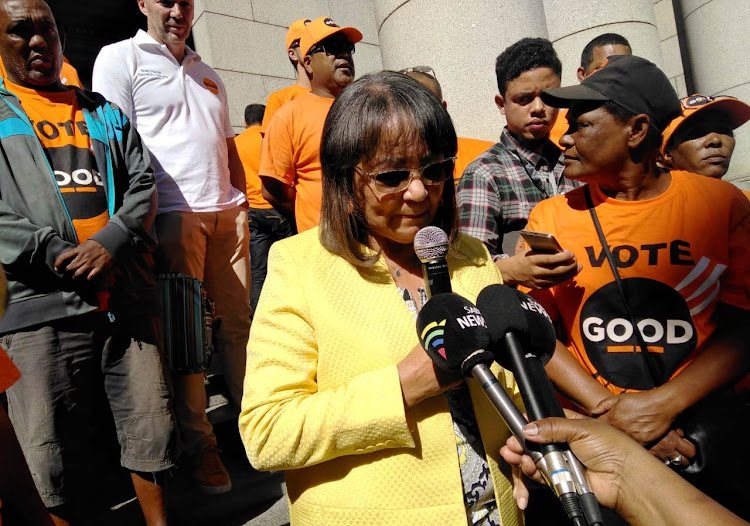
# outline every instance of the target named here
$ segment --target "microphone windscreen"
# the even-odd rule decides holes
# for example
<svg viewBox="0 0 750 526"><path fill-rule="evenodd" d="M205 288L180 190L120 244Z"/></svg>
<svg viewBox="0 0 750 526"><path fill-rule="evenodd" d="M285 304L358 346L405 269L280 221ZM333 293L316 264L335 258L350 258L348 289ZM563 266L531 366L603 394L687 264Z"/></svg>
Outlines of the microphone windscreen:
<svg viewBox="0 0 750 526"><path fill-rule="evenodd" d="M425 263L432 260L446 257L449 247L449 242L447 234L441 229L435 226L428 226L419 230L416 235L413 244L415 253L422 263Z"/></svg>
<svg viewBox="0 0 750 526"><path fill-rule="evenodd" d="M544 308L530 296L518 290L513 290L526 317L527 329L526 335L528 339L528 350L533 353L545 364L549 361L554 353L557 338L555 329L551 318Z"/></svg>
<svg viewBox="0 0 750 526"><path fill-rule="evenodd" d="M477 306L486 320L492 341L501 341L507 332L512 331L519 335L527 333L527 321L523 311L520 307L519 300L514 289L505 285L496 284L485 287L480 293L477 299Z"/></svg>
<svg viewBox="0 0 750 526"><path fill-rule="evenodd" d="M472 367L478 363L487 363L493 360L492 354L486 351L490 342L490 336L481 313L471 302L455 293L436 294L424 305L417 318L417 334L423 347L437 366L449 372L459 372L470 376ZM485 353L478 353L481 349Z"/></svg>

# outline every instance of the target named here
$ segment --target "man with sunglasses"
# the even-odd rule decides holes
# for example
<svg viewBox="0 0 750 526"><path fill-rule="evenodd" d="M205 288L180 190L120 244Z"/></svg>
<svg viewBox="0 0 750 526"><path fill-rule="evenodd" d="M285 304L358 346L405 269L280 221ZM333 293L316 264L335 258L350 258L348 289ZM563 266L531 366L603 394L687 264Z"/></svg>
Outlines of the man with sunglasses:
<svg viewBox="0 0 750 526"><path fill-rule="evenodd" d="M289 27L285 39L288 58L295 71L296 79L296 83L271 93L267 99L265 112L263 116L262 125L262 130L266 129L272 117L281 106L299 96L310 92L311 87L309 78L303 64L303 57L300 52L300 40L305 28L311 21L305 18L294 21Z"/></svg>
<svg viewBox="0 0 750 526"><path fill-rule="evenodd" d="M340 27L328 17L321 17L308 23L300 40L300 53L303 57L303 64L311 83L311 92L298 97L281 107L268 124L263 143L259 173L263 186L263 197L271 203L275 209L295 221L298 233L318 225L322 193L319 151L325 119L335 98L353 81L355 72L353 58L354 44L362 39L362 34L355 27Z"/></svg>
<svg viewBox="0 0 750 526"><path fill-rule="evenodd" d="M681 99L681 115L674 119L664 132L661 151L665 165L671 169L687 171L714 178L722 178L727 172L735 145L734 130L750 120L750 106L738 99L728 96L707 96L697 94Z"/></svg>

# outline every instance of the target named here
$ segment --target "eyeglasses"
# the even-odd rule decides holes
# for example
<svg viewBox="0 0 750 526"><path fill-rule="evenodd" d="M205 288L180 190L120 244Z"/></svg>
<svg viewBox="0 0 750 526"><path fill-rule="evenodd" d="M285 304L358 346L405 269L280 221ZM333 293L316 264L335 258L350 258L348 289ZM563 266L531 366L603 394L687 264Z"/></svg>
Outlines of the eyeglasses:
<svg viewBox="0 0 750 526"><path fill-rule="evenodd" d="M680 100L681 104L684 109L689 109L705 105L714 101L720 98L724 99L725 98L735 99L735 97L723 95L719 96L695 95L691 95L693 96L686 97Z"/></svg>
<svg viewBox="0 0 750 526"><path fill-rule="evenodd" d="M373 181L375 188L380 192L386 194L404 191L410 184L416 174L419 174L423 184L426 186L432 186L442 184L448 179L453 176L454 164L456 157L451 157L443 160L433 162L416 169L409 169L393 170L371 173L365 172L358 168L354 168L359 171L359 173Z"/></svg>
<svg viewBox="0 0 750 526"><path fill-rule="evenodd" d="M310 55L321 52L323 52L329 55L337 56L343 53L351 54L355 54L355 45L347 40L332 40L327 42L315 45L308 53Z"/></svg>

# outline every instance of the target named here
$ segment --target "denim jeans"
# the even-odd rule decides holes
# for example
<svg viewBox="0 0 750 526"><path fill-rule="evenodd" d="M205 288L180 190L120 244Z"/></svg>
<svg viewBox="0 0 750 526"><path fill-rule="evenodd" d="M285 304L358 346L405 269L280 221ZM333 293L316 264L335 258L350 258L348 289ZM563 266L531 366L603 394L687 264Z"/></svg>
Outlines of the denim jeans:
<svg viewBox="0 0 750 526"><path fill-rule="evenodd" d="M250 301L251 310L255 311L267 272L267 261L270 248L273 243L292 235L292 230L289 222L278 212L273 208L262 209L258 208L248 208L248 220L250 236L251 277L252 285Z"/></svg>
<svg viewBox="0 0 750 526"><path fill-rule="evenodd" d="M97 401L105 395L113 416L121 451L120 459L123 467L137 472L156 472L171 468L177 442L176 427L169 399L170 395L159 345L158 320L154 318L118 319L112 324L101 312L58 321L3 335L0 342L23 375L7 392L9 414L34 480L45 506L53 507L84 497L91 482L92 421L96 418Z"/></svg>

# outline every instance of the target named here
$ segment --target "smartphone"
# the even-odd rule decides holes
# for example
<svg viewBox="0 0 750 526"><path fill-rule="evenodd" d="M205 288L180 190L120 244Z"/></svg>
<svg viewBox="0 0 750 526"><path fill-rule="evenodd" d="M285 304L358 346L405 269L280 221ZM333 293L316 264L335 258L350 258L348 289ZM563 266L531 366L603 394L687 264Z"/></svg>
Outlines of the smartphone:
<svg viewBox="0 0 750 526"><path fill-rule="evenodd" d="M520 233L524 240L534 252L545 253L556 253L561 252L564 250L556 239L553 234L525 230L521 230Z"/></svg>

